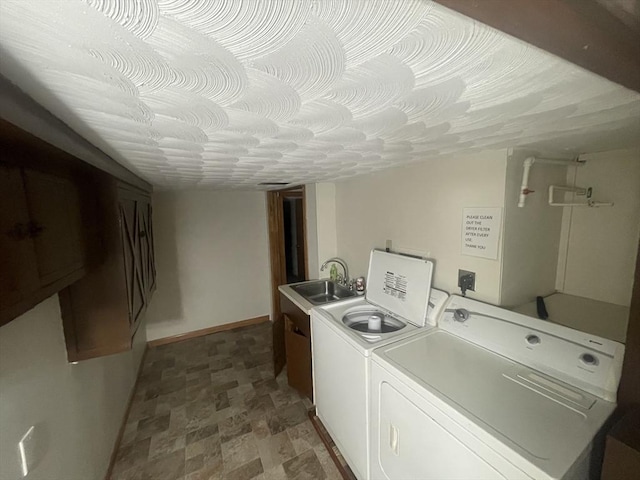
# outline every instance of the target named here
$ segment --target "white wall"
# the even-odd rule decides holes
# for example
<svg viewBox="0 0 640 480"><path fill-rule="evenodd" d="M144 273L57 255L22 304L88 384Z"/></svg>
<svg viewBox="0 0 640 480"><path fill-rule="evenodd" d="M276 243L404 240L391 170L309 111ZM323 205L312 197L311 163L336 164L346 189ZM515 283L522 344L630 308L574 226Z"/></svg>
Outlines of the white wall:
<svg viewBox="0 0 640 480"><path fill-rule="evenodd" d="M583 166L569 170L566 180L567 184L593 188L593 200L614 203L614 207L587 208L583 207L564 207L563 236L560 251L557 288L565 293L626 306L630 306L640 226L640 149L605 152L580 156L587 163Z"/></svg>
<svg viewBox="0 0 640 480"><path fill-rule="evenodd" d="M29 427L35 425L35 436L40 454L39 461L28 480L102 480L106 472L116 437L120 427L146 342L143 326L134 339L134 349L129 352L81 362L74 366L67 361L58 297L54 295L23 315L0 328L0 479L21 479L17 444Z"/></svg>
<svg viewBox="0 0 640 480"><path fill-rule="evenodd" d="M547 193L549 184L564 185L567 173L567 167L542 164L535 164L531 167L528 187L536 192L527 196L525 205L522 209L517 206L522 180L524 160L529 156L535 156L537 152L522 150L510 151L507 163L505 201L504 243L501 288L501 304L510 307L533 301L537 295L544 296L555 292L556 269L562 222L562 208L549 207ZM550 155L539 155L548 158L557 158Z"/></svg>
<svg viewBox="0 0 640 480"><path fill-rule="evenodd" d="M327 259L336 256L337 252L336 217L336 186L332 183L319 183L306 186L307 234L308 275L309 279L329 277L328 271L321 272L320 267Z"/></svg>
<svg viewBox="0 0 640 480"><path fill-rule="evenodd" d="M318 235L318 267L317 278L324 278L329 276L328 271L321 272L319 268L327 259L337 255L336 208L336 185L332 183L318 183L316 187L317 217L318 225L317 231Z"/></svg>
<svg viewBox="0 0 640 480"><path fill-rule="evenodd" d="M305 185L305 206L306 214L305 223L306 233L307 265L307 275L309 279L317 278L319 270L318 245L317 203L316 202L316 184Z"/></svg>
<svg viewBox="0 0 640 480"><path fill-rule="evenodd" d="M153 213L157 271L157 288L147 314L147 335L149 340L157 339L270 314L270 279L266 203L265 192L182 191L156 193L153 197Z"/></svg>
<svg viewBox="0 0 640 480"><path fill-rule="evenodd" d="M386 239L391 239L393 250L424 255L435 259L434 286L450 292L459 292L457 285L458 268L476 272L476 292L467 292L470 297L493 303L499 303L501 265L499 249L498 261L461 255L462 211L464 207L504 207L505 189L506 149L419 163L408 167L394 169L336 184L337 253L349 263L351 277L366 275L370 250L375 247L384 248Z"/></svg>

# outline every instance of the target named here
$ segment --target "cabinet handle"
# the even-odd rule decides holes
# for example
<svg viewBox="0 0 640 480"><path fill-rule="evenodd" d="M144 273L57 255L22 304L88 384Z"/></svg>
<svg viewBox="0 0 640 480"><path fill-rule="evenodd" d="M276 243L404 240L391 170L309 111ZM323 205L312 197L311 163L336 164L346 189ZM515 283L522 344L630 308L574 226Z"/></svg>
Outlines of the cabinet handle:
<svg viewBox="0 0 640 480"><path fill-rule="evenodd" d="M29 234L27 225L22 223L17 222L10 230L5 232L8 237L17 241L25 239Z"/></svg>
<svg viewBox="0 0 640 480"><path fill-rule="evenodd" d="M39 236L44 229L44 227L38 223L31 221L29 225L29 229L28 234L31 238L35 238Z"/></svg>

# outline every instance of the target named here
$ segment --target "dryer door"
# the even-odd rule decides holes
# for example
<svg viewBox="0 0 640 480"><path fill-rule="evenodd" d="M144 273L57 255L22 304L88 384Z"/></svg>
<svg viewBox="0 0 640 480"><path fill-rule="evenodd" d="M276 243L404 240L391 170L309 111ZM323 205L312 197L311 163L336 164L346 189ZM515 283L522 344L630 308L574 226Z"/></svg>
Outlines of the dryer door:
<svg viewBox="0 0 640 480"><path fill-rule="evenodd" d="M384 381L378 384L379 389L377 418L377 442L371 446L376 450L371 457L376 464L371 471L373 479L469 480L518 479L530 479L527 475L510 465L502 459L495 463L496 455L462 428L428 402L419 401L419 406L407 398L389 383Z"/></svg>

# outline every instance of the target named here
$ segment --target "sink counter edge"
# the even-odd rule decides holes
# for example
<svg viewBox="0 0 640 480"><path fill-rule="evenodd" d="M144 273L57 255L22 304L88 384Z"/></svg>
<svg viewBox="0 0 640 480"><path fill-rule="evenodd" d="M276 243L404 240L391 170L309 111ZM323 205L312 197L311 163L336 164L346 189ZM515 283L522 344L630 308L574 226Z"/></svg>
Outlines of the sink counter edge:
<svg viewBox="0 0 640 480"><path fill-rule="evenodd" d="M278 286L278 290L284 295L291 301L307 315L311 315L311 309L315 307L314 305L292 289L291 286L312 282L318 280L307 280L307 281L283 285Z"/></svg>

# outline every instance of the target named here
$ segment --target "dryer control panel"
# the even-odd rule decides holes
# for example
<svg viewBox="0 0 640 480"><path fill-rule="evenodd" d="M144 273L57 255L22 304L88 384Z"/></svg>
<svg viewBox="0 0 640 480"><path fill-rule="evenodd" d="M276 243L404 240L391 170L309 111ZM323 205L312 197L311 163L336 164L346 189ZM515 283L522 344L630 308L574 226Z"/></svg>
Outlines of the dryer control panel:
<svg viewBox="0 0 640 480"><path fill-rule="evenodd" d="M624 346L620 343L571 329L560 325L537 319L463 297L451 296L438 325L443 329L473 343L545 373L609 401L615 401L621 370L624 352Z"/></svg>

